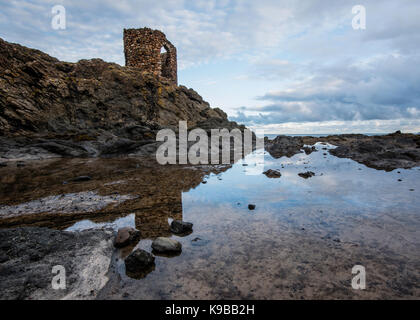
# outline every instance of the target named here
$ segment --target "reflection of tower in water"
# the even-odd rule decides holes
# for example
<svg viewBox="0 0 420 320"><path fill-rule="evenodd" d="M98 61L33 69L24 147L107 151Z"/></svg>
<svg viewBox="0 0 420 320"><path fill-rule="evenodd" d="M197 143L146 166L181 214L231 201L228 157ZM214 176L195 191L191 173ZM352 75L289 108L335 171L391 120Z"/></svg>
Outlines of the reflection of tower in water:
<svg viewBox="0 0 420 320"><path fill-rule="evenodd" d="M183 220L182 211L182 190L174 190L170 195L166 194L165 195L159 194L145 200L151 202L151 205L143 208L135 213L135 221L136 229L141 231L142 238L148 238L153 239L157 237L169 237L171 234L168 219L169 218L176 220Z"/></svg>

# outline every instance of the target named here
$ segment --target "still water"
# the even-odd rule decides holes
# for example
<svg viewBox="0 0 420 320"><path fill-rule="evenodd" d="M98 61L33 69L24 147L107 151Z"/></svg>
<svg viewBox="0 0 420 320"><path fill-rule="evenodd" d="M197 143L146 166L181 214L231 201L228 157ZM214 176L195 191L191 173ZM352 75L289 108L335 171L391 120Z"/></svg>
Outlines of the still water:
<svg viewBox="0 0 420 320"><path fill-rule="evenodd" d="M325 150L334 146L317 144L317 151L309 155L302 153L289 158L275 159L261 150L265 169L277 169L282 173L279 179L271 179L262 174L249 174L254 165L250 160L255 154L231 166L170 167L160 168L145 165L135 159L91 160L68 160L53 164L44 171L56 176L48 184L33 170L39 184L46 186L36 197L45 197L60 193L93 192L105 197L111 194L130 198L122 203L117 199L113 207L91 217L84 213L48 226L73 231L106 227L116 229L127 225L141 230L142 238L136 246L150 252L152 240L159 236L171 237L181 242L184 249L179 256L156 256L156 267L142 279L129 278L125 272L124 259L135 247L130 247L116 252L110 274L110 280L99 297L121 299L244 299L276 299L339 298L344 299L399 298L420 298L420 196L420 168L402 169L387 172L369 168L352 160L334 157ZM169 227L172 218L194 223L194 233L184 237L172 236ZM355 290L351 288L352 268L356 265L364 265L367 275L367 290ZM74 174L90 174L94 178L92 182L63 186L64 174L70 170ZM30 198L32 186L18 188L4 198L9 200L21 194L23 199ZM297 174L309 171L315 172L315 177L304 179ZM256 204L256 210L248 210L248 204ZM0 210L9 210L14 203L8 203L9 207L3 206Z"/></svg>
<svg viewBox="0 0 420 320"><path fill-rule="evenodd" d="M224 172L210 174L196 187L182 193L182 215L175 218L194 223L194 232L186 237L171 236L183 244L183 253L176 257L156 257L156 268L143 279L133 280L126 276L122 259L129 252L121 252L116 268L122 280L109 286L117 292L116 297L123 295L139 298L325 298L419 297L420 243L420 168L387 172L368 168L351 160L334 157L324 150L325 146L317 144L318 151L309 155L299 154L289 158L275 159L264 153L264 168L277 169L283 174L280 179L270 179L263 175L247 175L247 159ZM351 289L351 267L360 263L367 269L369 289L362 293ZM167 231L171 217L167 223L157 222L149 238L141 240L137 247L150 251L151 239L157 236L170 236ZM136 221L136 216L143 213L133 213L109 222L111 227L131 226L143 229ZM67 229L74 230L103 226L108 223L95 224L85 219ZM301 178L297 173L313 171L315 176L308 179ZM247 208L250 203L257 205L253 212ZM154 224L145 217L146 224Z"/></svg>

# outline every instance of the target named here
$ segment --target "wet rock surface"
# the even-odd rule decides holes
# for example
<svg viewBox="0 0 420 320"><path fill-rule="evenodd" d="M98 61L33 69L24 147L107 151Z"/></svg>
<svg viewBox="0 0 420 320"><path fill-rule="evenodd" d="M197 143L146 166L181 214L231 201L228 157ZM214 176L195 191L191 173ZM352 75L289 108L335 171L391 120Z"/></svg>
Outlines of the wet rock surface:
<svg viewBox="0 0 420 320"><path fill-rule="evenodd" d="M1 227L12 227L16 225L41 225L59 229L67 228L77 234L86 228L112 227L115 232L120 228L129 226L141 231L142 238L134 247L150 253L152 241L158 237L172 237L169 220L194 221L194 234L175 238L182 244L182 254L155 254L156 268L137 274L125 274L124 261L134 248L130 245L119 250L113 249L113 238L109 246L115 251L107 274L109 280L99 293L94 292L91 297L102 299L295 299L301 298L334 299L414 298L419 296L418 280L419 276L418 199L412 189L418 190L419 169L385 172L367 168L350 160L329 156L327 167L321 153L307 155L301 153L290 159L273 160L269 155L264 156L276 168L283 167L281 180L272 180L260 175L245 176L241 162L229 170L230 166L158 166L147 158L93 159L56 159L30 163L20 169L12 165L0 169L0 201L2 205L13 206L59 194L85 194L92 191L98 196L132 195L136 197L117 204L113 203L96 211L81 212L76 209L64 214L53 210L47 213L27 214L0 220ZM369 290L355 292L350 285L351 269L357 262L369 267ZM321 173L309 183L296 174L308 170ZM79 183L61 184L77 176L92 176L92 180ZM87 259L93 254L90 246L87 251L76 251ZM260 208L255 211L248 211L247 205L255 203ZM8 260L7 251L0 255L0 261ZM26 266L16 260L12 265L17 268Z"/></svg>
<svg viewBox="0 0 420 320"><path fill-rule="evenodd" d="M121 248L139 241L141 235L140 231L130 227L119 228L114 244L116 248Z"/></svg>
<svg viewBox="0 0 420 320"><path fill-rule="evenodd" d="M331 136L318 138L312 137L303 137L305 144L313 144L320 141L327 142L338 147L328 151L333 155L342 158L349 158L365 165L369 167L381 170L390 171L399 168L410 168L420 166L420 135L412 134L404 134L397 132L392 134L377 136L369 136L357 134L351 134Z"/></svg>
<svg viewBox="0 0 420 320"><path fill-rule="evenodd" d="M193 224L189 222L186 222L178 220L174 220L171 224L171 232L175 233L176 234L182 234L189 233L193 231Z"/></svg>
<svg viewBox="0 0 420 320"><path fill-rule="evenodd" d="M149 272L154 268L155 264L155 257L151 254L145 251L140 249L136 249L125 259L125 263L126 271L128 274L137 278L140 278Z"/></svg>
<svg viewBox="0 0 420 320"><path fill-rule="evenodd" d="M303 178L306 179L310 178L316 175L314 174L316 173L309 171L301 173L298 174L298 175Z"/></svg>
<svg viewBox="0 0 420 320"><path fill-rule="evenodd" d="M34 200L16 205L4 205L0 206L0 218L11 218L20 216L37 214L41 213L70 214L77 212L94 212L102 209L108 206L114 206L131 199L135 198L135 196L129 195L113 195L101 196L95 192L91 191L74 193L56 195Z"/></svg>
<svg viewBox="0 0 420 320"><path fill-rule="evenodd" d="M144 74L134 68L124 67L98 59L82 60L76 63L62 62L42 52L0 40L0 157L7 161L21 161L45 159L57 157L92 157L125 154L152 155L157 149L156 134L161 128L177 128L179 120L186 120L191 128L200 124L204 129L218 126L226 128L237 128L237 123L228 121L227 115L220 109L212 107L196 92L183 86L177 86Z"/></svg>
<svg viewBox="0 0 420 320"><path fill-rule="evenodd" d="M98 293L108 280L107 274L113 252L113 233L105 230L93 230L74 233L42 228L18 228L14 229L0 229L0 286L0 299L94 299ZM66 290L54 290L51 285L53 276L52 268L57 265L65 267L66 276Z"/></svg>
<svg viewBox="0 0 420 320"><path fill-rule="evenodd" d="M281 173L277 170L274 170L270 169L262 173L265 175L269 178L279 178L281 177Z"/></svg>
<svg viewBox="0 0 420 320"><path fill-rule="evenodd" d="M152 249L157 252L160 253L177 253L182 251L182 247L181 243L173 239L162 237L157 237L152 243Z"/></svg>
<svg viewBox="0 0 420 320"><path fill-rule="evenodd" d="M365 165L369 167L381 170L391 171L397 168L410 168L420 166L420 135L412 134L404 134L400 132L395 133L386 135L370 136L359 134L353 134L333 135L325 137L315 137L307 136L303 137L279 136L272 140L266 140L265 148L273 158L290 157L303 151L308 155L317 150L312 145L318 142L330 143L338 148L329 149L329 153L340 158L349 158ZM321 150L327 150L326 147Z"/></svg>
<svg viewBox="0 0 420 320"><path fill-rule="evenodd" d="M289 158L296 154L301 152L304 147L304 140L300 137L282 136L281 135L272 140L266 140L265 144L265 148L273 158L280 158L284 156L289 157ZM308 150L314 151L310 148L305 150L310 151Z"/></svg>

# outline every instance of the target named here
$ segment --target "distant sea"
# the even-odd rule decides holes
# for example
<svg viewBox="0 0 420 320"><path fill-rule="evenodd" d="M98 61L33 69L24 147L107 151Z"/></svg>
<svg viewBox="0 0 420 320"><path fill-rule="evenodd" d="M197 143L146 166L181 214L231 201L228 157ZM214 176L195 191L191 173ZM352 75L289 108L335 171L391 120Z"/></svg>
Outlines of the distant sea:
<svg viewBox="0 0 420 320"><path fill-rule="evenodd" d="M325 137L331 135L337 135L337 133L330 133L328 134L264 134L264 136L268 137L270 140L273 139L279 135L283 135L297 137L302 136L323 137ZM361 134L369 136L379 136L388 134L390 133L361 133Z"/></svg>

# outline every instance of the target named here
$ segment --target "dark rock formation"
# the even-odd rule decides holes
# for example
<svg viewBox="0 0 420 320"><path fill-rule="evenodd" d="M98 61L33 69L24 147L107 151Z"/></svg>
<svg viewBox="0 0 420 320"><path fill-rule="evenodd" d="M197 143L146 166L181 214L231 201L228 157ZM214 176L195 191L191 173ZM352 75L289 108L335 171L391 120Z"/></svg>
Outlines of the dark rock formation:
<svg viewBox="0 0 420 320"><path fill-rule="evenodd" d="M329 151L333 155L342 158L350 158L369 167L381 170L391 171L397 168L411 168L416 166L420 166L420 135L412 134L403 134L397 131L396 133L379 136L367 136L359 134L350 134L324 137L320 138L310 137L304 137L303 139L306 144L313 144L320 141L327 142L338 147Z"/></svg>
<svg viewBox="0 0 420 320"><path fill-rule="evenodd" d="M134 276L138 278L154 269L155 263L155 257L151 254L141 249L137 249L131 253L125 260L126 271L128 275Z"/></svg>
<svg viewBox="0 0 420 320"><path fill-rule="evenodd" d="M310 171L308 171L306 172L297 174L301 177L305 179L311 178L311 177L315 176L315 173Z"/></svg>
<svg viewBox="0 0 420 320"><path fill-rule="evenodd" d="M191 223L178 220L173 220L171 224L171 232L172 232L176 234L180 234L189 233L193 231L193 224Z"/></svg>
<svg viewBox="0 0 420 320"><path fill-rule="evenodd" d="M274 170L270 169L262 173L265 175L269 178L279 178L281 177L281 173L277 170Z"/></svg>
<svg viewBox="0 0 420 320"><path fill-rule="evenodd" d="M154 240L152 244L152 248L155 252L160 253L174 253L181 252L182 250L182 244L177 241L173 239L161 237L159 237Z"/></svg>
<svg viewBox="0 0 420 320"><path fill-rule="evenodd" d="M217 108L213 109L194 90L172 84L143 73L138 69L105 62L99 59L82 60L77 63L62 62L42 52L6 42L0 38L0 157L11 160L41 159L55 157L82 157L133 153L150 154L157 149L155 138L157 131L163 127L176 128L180 120L188 121L189 128L203 124L209 126L238 127L236 123L228 121L225 113Z"/></svg>
<svg viewBox="0 0 420 320"><path fill-rule="evenodd" d="M248 207L249 210L255 210L256 206L255 204L249 204Z"/></svg>

